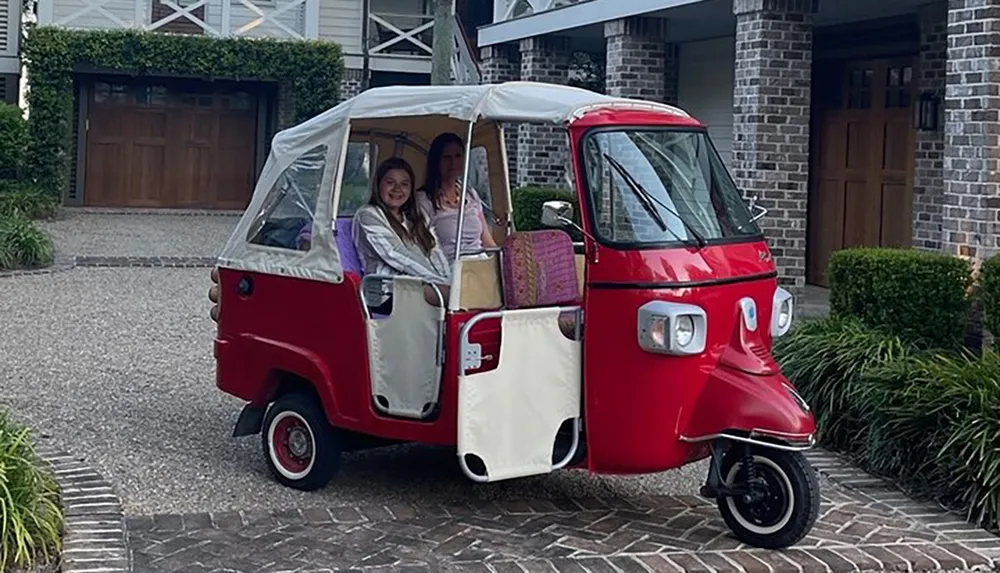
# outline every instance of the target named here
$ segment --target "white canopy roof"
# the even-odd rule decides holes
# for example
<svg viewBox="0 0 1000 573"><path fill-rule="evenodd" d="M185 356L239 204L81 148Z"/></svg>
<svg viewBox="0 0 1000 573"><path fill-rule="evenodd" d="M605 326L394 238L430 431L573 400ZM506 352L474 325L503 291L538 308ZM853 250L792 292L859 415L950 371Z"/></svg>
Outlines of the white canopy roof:
<svg viewBox="0 0 1000 573"><path fill-rule="evenodd" d="M647 101L607 96L579 88L554 84L521 81L487 85L396 86L369 89L298 125L281 131L274 136L269 154L248 207L219 257L219 264L226 267L335 282L343 281L343 271L331 223L341 187L340 180L351 130L376 128L431 137L444 131L465 132L469 123L486 122L473 136L493 150L490 160L507 191L503 139L494 122L564 124L595 108L646 110L687 118L687 113L673 106ZM311 247L305 252L289 246L272 246L260 236L265 227L285 217L286 224L297 224L288 212L298 214L302 227L312 227ZM294 235L299 229L269 228L274 232Z"/></svg>
<svg viewBox="0 0 1000 573"><path fill-rule="evenodd" d="M534 123L563 123L571 120L594 108L640 109L661 112L687 118L689 114L674 106L642 100L607 96L576 87L538 82L516 81L498 84L472 85L394 86L371 88L300 124L276 134L272 144L280 150L287 143L300 141L339 124L343 120L439 116L444 116L463 121L489 120Z"/></svg>

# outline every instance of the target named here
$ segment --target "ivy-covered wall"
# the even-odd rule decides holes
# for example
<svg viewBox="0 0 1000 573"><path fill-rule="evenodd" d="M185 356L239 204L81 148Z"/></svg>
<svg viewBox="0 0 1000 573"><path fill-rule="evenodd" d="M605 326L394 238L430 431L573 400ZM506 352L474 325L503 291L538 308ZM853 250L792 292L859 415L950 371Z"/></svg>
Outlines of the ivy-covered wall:
<svg viewBox="0 0 1000 573"><path fill-rule="evenodd" d="M174 35L126 30L83 31L44 27L30 27L22 49L29 82L28 96L30 140L26 174L51 193L59 195L66 187L71 157L74 95L73 84L74 73L91 70L114 71L139 76L173 75L211 79L274 81L293 98L295 109L295 122L301 122L335 105L340 99L340 86L344 73L343 55L339 45L329 42L234 38Z"/></svg>

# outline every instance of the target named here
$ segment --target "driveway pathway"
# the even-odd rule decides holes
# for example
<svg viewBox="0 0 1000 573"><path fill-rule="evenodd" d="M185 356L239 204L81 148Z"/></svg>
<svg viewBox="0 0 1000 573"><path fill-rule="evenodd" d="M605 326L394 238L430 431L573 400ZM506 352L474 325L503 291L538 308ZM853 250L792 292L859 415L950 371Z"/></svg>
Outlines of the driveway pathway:
<svg viewBox="0 0 1000 573"><path fill-rule="evenodd" d="M264 468L258 437L229 438L241 403L215 390L212 354L213 323L208 319L208 268L164 268L169 266L208 266L237 220L232 217L70 213L65 219L48 223L62 256L81 255L84 266L50 274L0 278L0 313L9 336L0 337L0 406L11 406L45 436L46 449L72 452L64 468L74 503L74 543L87 552L88 535L122 535L104 521L125 513L129 557L135 572L370 571L714 571L832 573L855 570L959 569L988 562L1000 540L940 512L916 503L822 455L815 463L824 469L825 513L801 548L784 553L744 551L728 537L714 507L694 495L706 472L704 462L674 472L644 477L592 477L579 470L479 487L462 477L449 450L407 445L345 456L342 472L327 489L309 494L278 486ZM100 567L103 551L75 555L81 567ZM107 512L97 520L86 515L88 504ZM121 507L108 500L120 494Z"/></svg>

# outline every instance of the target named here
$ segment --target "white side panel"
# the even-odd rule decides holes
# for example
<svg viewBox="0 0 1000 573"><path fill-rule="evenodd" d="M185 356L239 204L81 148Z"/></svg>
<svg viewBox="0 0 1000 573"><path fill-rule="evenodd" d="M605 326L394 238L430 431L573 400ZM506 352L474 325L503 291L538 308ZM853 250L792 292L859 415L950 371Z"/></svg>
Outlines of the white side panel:
<svg viewBox="0 0 1000 573"><path fill-rule="evenodd" d="M439 336L445 313L444 309L427 304L424 295L424 282L415 278L398 276L393 279L392 287L393 295L392 312L387 318L369 319L367 324L372 390L380 409L391 415L419 419L430 413L438 401L441 373L438 357Z"/></svg>
<svg viewBox="0 0 1000 573"><path fill-rule="evenodd" d="M344 53L353 54L360 54L362 50L361 42L363 13L361 0L321 0L319 11L320 16L319 29L320 39L339 43L342 47Z"/></svg>
<svg viewBox="0 0 1000 573"><path fill-rule="evenodd" d="M497 368L491 371L459 377L457 455L474 454L483 460L490 482L551 472L554 442L560 427L565 421L580 417L582 384L582 342L567 339L558 328L559 307L507 311L503 312L501 345Z"/></svg>
<svg viewBox="0 0 1000 573"><path fill-rule="evenodd" d="M680 44L680 49L678 94L679 106L707 126L714 143L727 167L732 168L734 68L735 60L735 37L726 37Z"/></svg>

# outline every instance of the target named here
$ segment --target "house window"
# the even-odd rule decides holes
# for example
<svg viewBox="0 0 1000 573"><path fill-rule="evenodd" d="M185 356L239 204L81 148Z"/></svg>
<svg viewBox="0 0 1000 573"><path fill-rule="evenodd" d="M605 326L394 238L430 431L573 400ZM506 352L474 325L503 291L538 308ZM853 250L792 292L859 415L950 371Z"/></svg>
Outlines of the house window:
<svg viewBox="0 0 1000 573"><path fill-rule="evenodd" d="M911 91L913 70L911 66L892 66L887 69L886 88L886 99L885 106L888 108L909 108L911 105Z"/></svg>
<svg viewBox="0 0 1000 573"><path fill-rule="evenodd" d="M856 69L851 72L849 76L848 89L848 109L867 109L871 108L872 102L872 83L874 72L870 67L866 69Z"/></svg>

